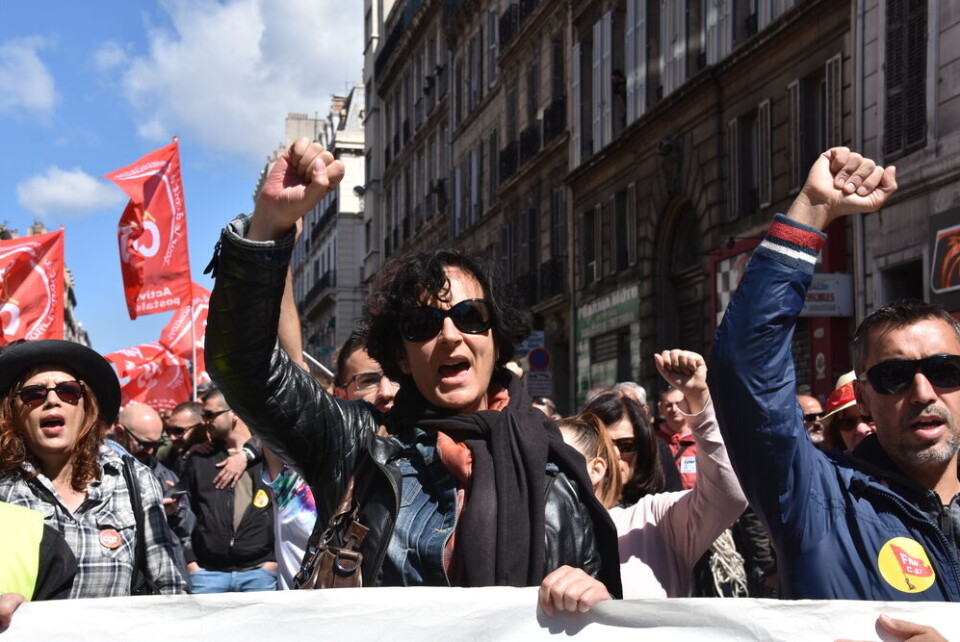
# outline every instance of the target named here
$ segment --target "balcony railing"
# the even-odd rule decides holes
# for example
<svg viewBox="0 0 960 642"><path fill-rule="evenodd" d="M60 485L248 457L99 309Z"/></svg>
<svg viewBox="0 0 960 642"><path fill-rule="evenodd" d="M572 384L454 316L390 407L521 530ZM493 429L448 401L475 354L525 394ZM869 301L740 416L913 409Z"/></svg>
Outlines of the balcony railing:
<svg viewBox="0 0 960 642"><path fill-rule="evenodd" d="M560 96L553 99L544 111L543 120L543 145L546 146L564 132L566 128L566 96Z"/></svg>
<svg viewBox="0 0 960 642"><path fill-rule="evenodd" d="M510 44L517 34L519 25L518 19L519 15L518 5L513 3L508 6L499 19L499 38L498 42L501 52Z"/></svg>
<svg viewBox="0 0 960 642"><path fill-rule="evenodd" d="M499 160L500 183L507 181L519 169L519 142L515 140L509 143L500 151Z"/></svg>
<svg viewBox="0 0 960 642"><path fill-rule="evenodd" d="M519 162L520 166L524 166L537 155L541 148L541 125L539 119L528 125L520 134L520 157Z"/></svg>
<svg viewBox="0 0 960 642"><path fill-rule="evenodd" d="M567 280L567 258L562 256L552 258L546 262L541 264L539 268L540 276L540 300L545 300L557 295L568 293Z"/></svg>
<svg viewBox="0 0 960 642"><path fill-rule="evenodd" d="M528 307L537 303L537 273L528 273L517 277L514 281L514 291L519 303Z"/></svg>

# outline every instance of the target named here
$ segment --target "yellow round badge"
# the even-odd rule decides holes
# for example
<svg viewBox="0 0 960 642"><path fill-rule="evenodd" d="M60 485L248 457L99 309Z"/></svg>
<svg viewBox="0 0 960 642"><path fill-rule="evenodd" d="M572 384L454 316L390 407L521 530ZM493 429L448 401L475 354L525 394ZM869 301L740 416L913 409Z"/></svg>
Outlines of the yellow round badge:
<svg viewBox="0 0 960 642"><path fill-rule="evenodd" d="M269 498L267 494L263 489L259 489L254 497L252 504L257 508L263 508L267 506L269 502Z"/></svg>
<svg viewBox="0 0 960 642"><path fill-rule="evenodd" d="M891 586L900 591L908 593L918 593L926 590L935 582L936 576L925 550L919 543L911 539L903 537L898 537L890 540L883 545L878 555L878 567L882 576Z"/></svg>

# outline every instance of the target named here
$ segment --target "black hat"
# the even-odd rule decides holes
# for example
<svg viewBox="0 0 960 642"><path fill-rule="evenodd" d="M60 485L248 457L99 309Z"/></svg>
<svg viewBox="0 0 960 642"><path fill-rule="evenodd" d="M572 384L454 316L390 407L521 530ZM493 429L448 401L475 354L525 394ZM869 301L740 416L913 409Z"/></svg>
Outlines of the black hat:
<svg viewBox="0 0 960 642"><path fill-rule="evenodd" d="M84 382L90 387L97 399L100 409L100 418L109 425L115 421L120 406L121 392L117 375L108 361L98 353L90 348L74 342L62 340L27 341L9 346L0 353L0 396L4 396L26 371L35 365L52 364L63 366L65 370L75 373Z"/></svg>

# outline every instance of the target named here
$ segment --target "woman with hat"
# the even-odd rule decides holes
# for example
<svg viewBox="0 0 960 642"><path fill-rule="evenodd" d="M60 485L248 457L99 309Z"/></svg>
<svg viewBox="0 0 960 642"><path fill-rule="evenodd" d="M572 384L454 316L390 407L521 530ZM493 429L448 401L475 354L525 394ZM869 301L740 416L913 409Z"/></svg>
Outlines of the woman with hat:
<svg viewBox="0 0 960 642"><path fill-rule="evenodd" d="M104 432L117 416L120 400L120 385L110 364L94 350L73 342L52 340L22 342L8 347L0 354L0 500L41 511L47 524L60 531L78 559L78 570L70 598L128 595L149 585L148 592L183 593L186 585L179 570L180 551L177 539L168 528L161 502L162 492L152 473L129 457L126 463L116 451L104 445ZM138 543L138 532L143 532L143 541Z"/></svg>
<svg viewBox="0 0 960 642"><path fill-rule="evenodd" d="M838 377L835 389L828 398L825 405L825 413L821 420L823 427L823 444L825 449L832 450L852 451L867 435L877 432L872 419L861 415L854 394L853 384L856 379L854 370Z"/></svg>

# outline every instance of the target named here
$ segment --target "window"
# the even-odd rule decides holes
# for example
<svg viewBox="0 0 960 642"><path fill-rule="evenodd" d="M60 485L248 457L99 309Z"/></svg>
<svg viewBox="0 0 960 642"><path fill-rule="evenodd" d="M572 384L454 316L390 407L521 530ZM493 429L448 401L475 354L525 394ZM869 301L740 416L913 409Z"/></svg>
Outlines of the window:
<svg viewBox="0 0 960 642"><path fill-rule="evenodd" d="M886 0L886 21L885 100L883 154L887 162L903 156L923 147L926 143L926 119L927 0Z"/></svg>
<svg viewBox="0 0 960 642"><path fill-rule="evenodd" d="M581 218L581 254L582 260L581 267L582 271L581 284L587 286L600 280L600 253L599 249L601 208L599 206L585 211Z"/></svg>
<svg viewBox="0 0 960 642"><path fill-rule="evenodd" d="M526 107L526 121L528 126L534 123L537 119L537 113L539 106L539 60L535 57L527 68L526 81L527 98Z"/></svg>
<svg viewBox="0 0 960 642"><path fill-rule="evenodd" d="M551 190L550 199L550 252L552 258L563 257L567 256L567 226L564 197L564 187L556 187Z"/></svg>
<svg viewBox="0 0 960 642"><path fill-rule="evenodd" d="M727 127L729 208L727 214L730 220L756 212L758 202L758 189L759 185L758 166L763 153L760 147L760 137L758 113L755 112L730 120Z"/></svg>
<svg viewBox="0 0 960 642"><path fill-rule="evenodd" d="M592 71L592 134L593 144L590 152L595 153L612 140L612 91L611 78L613 70L612 65L612 39L613 11L608 11L593 26L593 42L591 63Z"/></svg>

